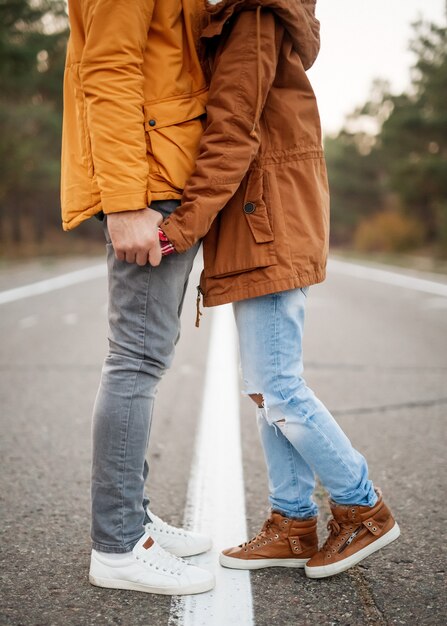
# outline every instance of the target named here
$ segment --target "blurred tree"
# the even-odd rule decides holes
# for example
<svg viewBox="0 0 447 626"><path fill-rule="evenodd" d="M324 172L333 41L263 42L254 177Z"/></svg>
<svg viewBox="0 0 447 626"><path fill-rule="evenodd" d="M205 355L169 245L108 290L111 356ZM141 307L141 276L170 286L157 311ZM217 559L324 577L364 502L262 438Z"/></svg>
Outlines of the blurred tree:
<svg viewBox="0 0 447 626"><path fill-rule="evenodd" d="M325 144L326 156L328 163L328 172L331 191L331 240L337 245L342 245L351 241L358 226L361 221L382 207L383 203L381 179L380 162L376 151L372 150L368 141L364 142L368 137L360 133L352 133L343 129L336 138L327 137Z"/></svg>
<svg viewBox="0 0 447 626"><path fill-rule="evenodd" d="M384 228L391 223L395 229L399 223L405 231L419 224L424 243L435 245L442 254L447 254L447 106L447 28L419 21L415 26L415 37L411 47L416 56L409 93L391 96L387 84L378 81L374 84L370 101L348 119L348 126L358 128L375 126L377 134L368 134L364 131L344 129L337 137L328 139L326 143L333 202L333 232L335 242L348 243L365 217L391 208L407 216L408 222L388 219L368 222ZM365 230L363 226L361 239L365 241ZM351 177L357 177L356 183L351 182ZM420 237L412 237L415 243Z"/></svg>
<svg viewBox="0 0 447 626"><path fill-rule="evenodd" d="M411 47L417 56L413 79L413 93L392 98L393 110L383 125L381 135L381 150L389 172L389 187L400 195L404 211L417 218L425 227L427 240L447 248L445 233L447 229L447 89L447 28L420 22L415 27L417 36Z"/></svg>
<svg viewBox="0 0 447 626"><path fill-rule="evenodd" d="M26 231L28 236L32 230L36 239L42 239L47 225L60 224L59 211L59 172L62 101L61 87L63 78L66 39L68 34L65 0L1 0L0 6L0 158L2 165L0 172L0 241L11 238L18 244Z"/></svg>

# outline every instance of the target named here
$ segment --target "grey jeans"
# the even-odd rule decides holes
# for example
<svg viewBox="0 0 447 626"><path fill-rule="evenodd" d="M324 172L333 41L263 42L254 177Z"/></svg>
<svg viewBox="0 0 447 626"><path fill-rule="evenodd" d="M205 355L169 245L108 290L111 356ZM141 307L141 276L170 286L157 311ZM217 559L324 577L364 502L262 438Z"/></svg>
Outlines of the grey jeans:
<svg viewBox="0 0 447 626"><path fill-rule="evenodd" d="M129 552L144 533L145 507L148 501L144 494L144 487L148 472L146 457L153 409L157 386L164 372L170 367L180 332L180 316L189 276L199 244L184 254L173 254L164 258L157 268L148 264L143 267L116 260L104 219L107 253L109 300L109 351L104 363L93 415L92 502L92 544L94 549L106 552ZM178 206L178 201L156 201L151 206L166 216Z"/></svg>

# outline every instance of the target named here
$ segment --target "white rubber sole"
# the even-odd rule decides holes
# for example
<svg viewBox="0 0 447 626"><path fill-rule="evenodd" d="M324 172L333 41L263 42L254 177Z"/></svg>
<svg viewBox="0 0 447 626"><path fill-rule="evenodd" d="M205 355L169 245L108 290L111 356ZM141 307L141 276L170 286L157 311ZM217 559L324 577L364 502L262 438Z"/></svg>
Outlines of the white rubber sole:
<svg viewBox="0 0 447 626"><path fill-rule="evenodd" d="M351 556L344 559L336 563L328 565L311 567L305 566L305 572L307 577L312 578L322 578L338 574L347 570L355 565L367 557L390 543L398 538L400 534L400 528L396 522L390 530L374 542L360 550Z"/></svg>
<svg viewBox="0 0 447 626"><path fill-rule="evenodd" d="M230 557L224 554L220 554L219 561L221 566L234 569L251 570L260 569L270 567L304 568L306 563L310 559L298 559L294 558L290 559L259 559L253 560Z"/></svg>
<svg viewBox="0 0 447 626"><path fill-rule="evenodd" d="M193 584L179 588L180 587L152 587L144 584L131 581L116 579L101 578L90 575L89 576L89 582L95 586L105 588L130 590L148 593L166 595L189 595L203 593L209 591L214 588L215 584L214 576L210 581Z"/></svg>

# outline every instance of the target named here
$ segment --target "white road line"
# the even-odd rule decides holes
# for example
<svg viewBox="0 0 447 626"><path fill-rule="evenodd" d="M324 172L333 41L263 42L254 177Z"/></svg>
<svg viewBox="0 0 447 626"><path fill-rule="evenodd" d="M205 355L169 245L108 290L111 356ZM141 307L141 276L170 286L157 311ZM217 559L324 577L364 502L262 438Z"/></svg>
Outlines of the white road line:
<svg viewBox="0 0 447 626"><path fill-rule="evenodd" d="M245 501L240 437L238 373L235 325L230 304L214 309L208 357L203 403L196 443L195 455L190 477L184 523L187 528L210 534L213 539L213 550L190 560L213 572L216 577L216 587L212 592L191 596L172 598L169 626L253 626L252 595L248 571L225 569L218 564L218 554L223 548L239 544L246 539Z"/></svg>
<svg viewBox="0 0 447 626"><path fill-rule="evenodd" d="M92 266L79 270L64 274L45 280L23 286L0 292L0 304L5 304L25 298L43 294L59 289L76 284L96 279L105 276L107 273L106 265L103 263L98 265Z"/></svg>
<svg viewBox="0 0 447 626"><path fill-rule="evenodd" d="M330 259L328 263L328 271L340 274L365 279L432 294L440 296L447 297L447 283L439 282L416 277L401 273L369 266L336 259Z"/></svg>
<svg viewBox="0 0 447 626"><path fill-rule="evenodd" d="M328 263L329 271L358 278L362 278L437 295L447 297L447 284L392 271L335 259L330 259ZM0 305L8 303L29 297L43 294L69 286L106 276L107 271L105 263L68 273L45 280L0 292ZM193 271L197 273L199 266L197 262Z"/></svg>

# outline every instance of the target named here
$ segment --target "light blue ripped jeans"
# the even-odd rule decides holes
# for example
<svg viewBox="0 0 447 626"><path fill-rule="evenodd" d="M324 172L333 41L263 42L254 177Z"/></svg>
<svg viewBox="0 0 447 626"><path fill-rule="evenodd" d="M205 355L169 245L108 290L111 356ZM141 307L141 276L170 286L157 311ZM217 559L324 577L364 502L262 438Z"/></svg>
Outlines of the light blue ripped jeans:
<svg viewBox="0 0 447 626"><path fill-rule="evenodd" d="M257 420L269 478L269 498L272 508L288 517L304 518L316 515L319 510L312 497L316 474L334 502L341 504L375 505L377 498L372 482L368 478L367 464L363 456L356 450L328 410L307 385L302 376L303 369L302 346L306 299L309 288L291 290L236 302L233 306L239 335L240 353L246 394L262 394L265 407L257 409Z"/></svg>

